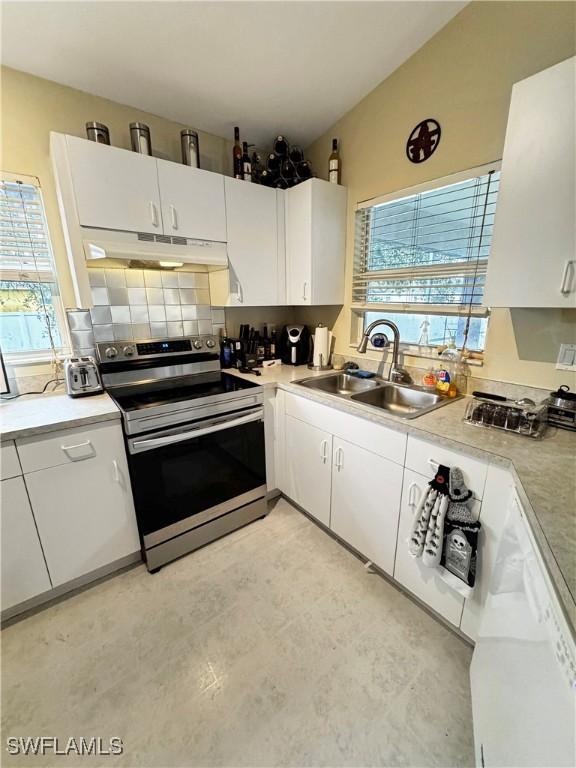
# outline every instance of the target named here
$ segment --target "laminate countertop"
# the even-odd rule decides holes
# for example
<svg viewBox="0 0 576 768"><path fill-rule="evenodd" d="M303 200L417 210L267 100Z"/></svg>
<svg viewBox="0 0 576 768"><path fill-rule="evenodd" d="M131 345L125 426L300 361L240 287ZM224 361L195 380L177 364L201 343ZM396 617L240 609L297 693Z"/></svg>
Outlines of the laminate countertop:
<svg viewBox="0 0 576 768"><path fill-rule="evenodd" d="M250 374L234 374L263 384L266 388L275 386L292 393L355 415L411 435L433 441L441 440L443 446L510 469L537 542L572 629L576 634L576 433L549 427L543 438L538 440L496 430L465 424L463 417L469 398L465 397L414 419L408 420L364 406L349 400L299 386L296 381L316 374L305 367L282 367L266 369L260 378Z"/></svg>
<svg viewBox="0 0 576 768"><path fill-rule="evenodd" d="M107 393L75 398L60 392L40 395L21 396L12 400L3 400L0 404L0 427L2 440L13 440L38 434L121 418L121 413Z"/></svg>

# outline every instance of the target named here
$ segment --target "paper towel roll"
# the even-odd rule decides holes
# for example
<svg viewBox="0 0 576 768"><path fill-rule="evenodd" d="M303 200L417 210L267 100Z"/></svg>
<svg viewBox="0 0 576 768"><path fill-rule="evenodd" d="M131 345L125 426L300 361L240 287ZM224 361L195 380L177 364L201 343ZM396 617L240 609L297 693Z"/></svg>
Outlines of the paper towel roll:
<svg viewBox="0 0 576 768"><path fill-rule="evenodd" d="M329 332L327 327L319 326L315 329L314 340L313 365L316 366L327 366L329 363L330 347L332 334Z"/></svg>

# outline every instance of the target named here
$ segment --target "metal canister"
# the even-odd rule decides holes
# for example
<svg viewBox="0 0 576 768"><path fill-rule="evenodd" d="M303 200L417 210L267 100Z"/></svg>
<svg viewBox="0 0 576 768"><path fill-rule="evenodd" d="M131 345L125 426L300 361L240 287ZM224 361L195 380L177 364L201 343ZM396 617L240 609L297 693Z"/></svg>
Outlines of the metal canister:
<svg viewBox="0 0 576 768"><path fill-rule="evenodd" d="M143 154L152 155L152 151L150 129L146 124L139 122L130 123L131 146L133 151Z"/></svg>
<svg viewBox="0 0 576 768"><path fill-rule="evenodd" d="M102 144L110 145L110 136L108 127L100 122L90 121L85 124L87 136L88 139Z"/></svg>
<svg viewBox="0 0 576 768"><path fill-rule="evenodd" d="M189 129L181 130L182 163L192 167L200 168L200 162L198 136L196 132Z"/></svg>

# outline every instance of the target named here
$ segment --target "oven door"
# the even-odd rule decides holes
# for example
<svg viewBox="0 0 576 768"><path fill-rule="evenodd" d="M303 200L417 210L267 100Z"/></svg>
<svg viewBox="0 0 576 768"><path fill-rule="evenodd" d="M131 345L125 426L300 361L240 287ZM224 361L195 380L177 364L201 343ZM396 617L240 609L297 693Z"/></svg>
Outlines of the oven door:
<svg viewBox="0 0 576 768"><path fill-rule="evenodd" d="M263 407L206 419L167 430L128 439L129 464L138 523L145 548L152 547L265 496L266 484Z"/></svg>

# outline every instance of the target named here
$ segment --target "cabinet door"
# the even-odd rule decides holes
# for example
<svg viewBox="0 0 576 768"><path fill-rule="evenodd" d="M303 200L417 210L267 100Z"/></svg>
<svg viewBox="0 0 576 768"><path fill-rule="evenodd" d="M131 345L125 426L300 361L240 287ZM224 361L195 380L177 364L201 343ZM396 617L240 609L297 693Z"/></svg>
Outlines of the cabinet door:
<svg viewBox="0 0 576 768"><path fill-rule="evenodd" d="M45 556L54 586L63 584L138 551L140 547L122 435L119 426L108 427L106 446L100 442L99 450L94 450L93 455L70 463L45 469L26 475L26 481Z"/></svg>
<svg viewBox="0 0 576 768"><path fill-rule="evenodd" d="M472 595L465 600L460 627L465 634L472 639L476 640L482 617L496 559L496 555L507 517L507 513L514 488L513 480L509 471L501 467L489 465L488 472L480 516L481 528L478 540L478 558L475 587Z"/></svg>
<svg viewBox="0 0 576 768"><path fill-rule="evenodd" d="M312 220L312 186L308 181L286 191L286 281L287 305L310 305L312 301L312 257L311 242Z"/></svg>
<svg viewBox="0 0 576 768"><path fill-rule="evenodd" d="M80 225L91 227L163 234L156 158L74 137L66 136L68 155Z"/></svg>
<svg viewBox="0 0 576 768"><path fill-rule="evenodd" d="M319 305L342 304L344 299L345 236L346 220L346 188L314 178L286 191L286 248L287 304L292 305Z"/></svg>
<svg viewBox="0 0 576 768"><path fill-rule="evenodd" d="M520 82L513 87L503 157L499 197L497 205L493 239L489 261L484 303L488 306L519 307L574 307L576 303L576 269L574 211L576 203L575 188L575 79L576 59L572 58Z"/></svg>
<svg viewBox="0 0 576 768"><path fill-rule="evenodd" d="M426 604L453 624L459 626L463 608L464 598L449 587L438 575L435 569L424 566L420 559L413 558L408 551L408 542L414 515L420 499L428 487L428 479L406 468L404 475L401 508L394 571L394 578ZM480 502L476 502L477 508Z"/></svg>
<svg viewBox="0 0 576 768"><path fill-rule="evenodd" d="M230 266L230 295L228 304L234 306L274 306L284 302L280 294L281 284L281 275L285 267L278 245L278 210L276 190L234 179L226 178L225 184L228 251Z"/></svg>
<svg viewBox="0 0 576 768"><path fill-rule="evenodd" d="M315 305L332 305L344 303L344 291L347 191L345 187L314 178L309 182L312 187L312 226L311 237L312 259L312 280L311 303Z"/></svg>
<svg viewBox="0 0 576 768"><path fill-rule="evenodd" d="M393 571L402 484L402 467L373 453L336 437L333 442L332 490L331 530L391 576Z"/></svg>
<svg viewBox="0 0 576 768"><path fill-rule="evenodd" d="M1 482L1 586L2 608L7 609L51 589L51 585L23 478L16 477Z"/></svg>
<svg viewBox="0 0 576 768"><path fill-rule="evenodd" d="M224 179L223 175L162 160L157 160L164 234L189 238L226 242L226 215L224 193Z"/></svg>
<svg viewBox="0 0 576 768"><path fill-rule="evenodd" d="M285 482L287 495L314 517L328 527L330 523L331 460L332 452L332 435L289 416L285 417L286 463L286 473Z"/></svg>

